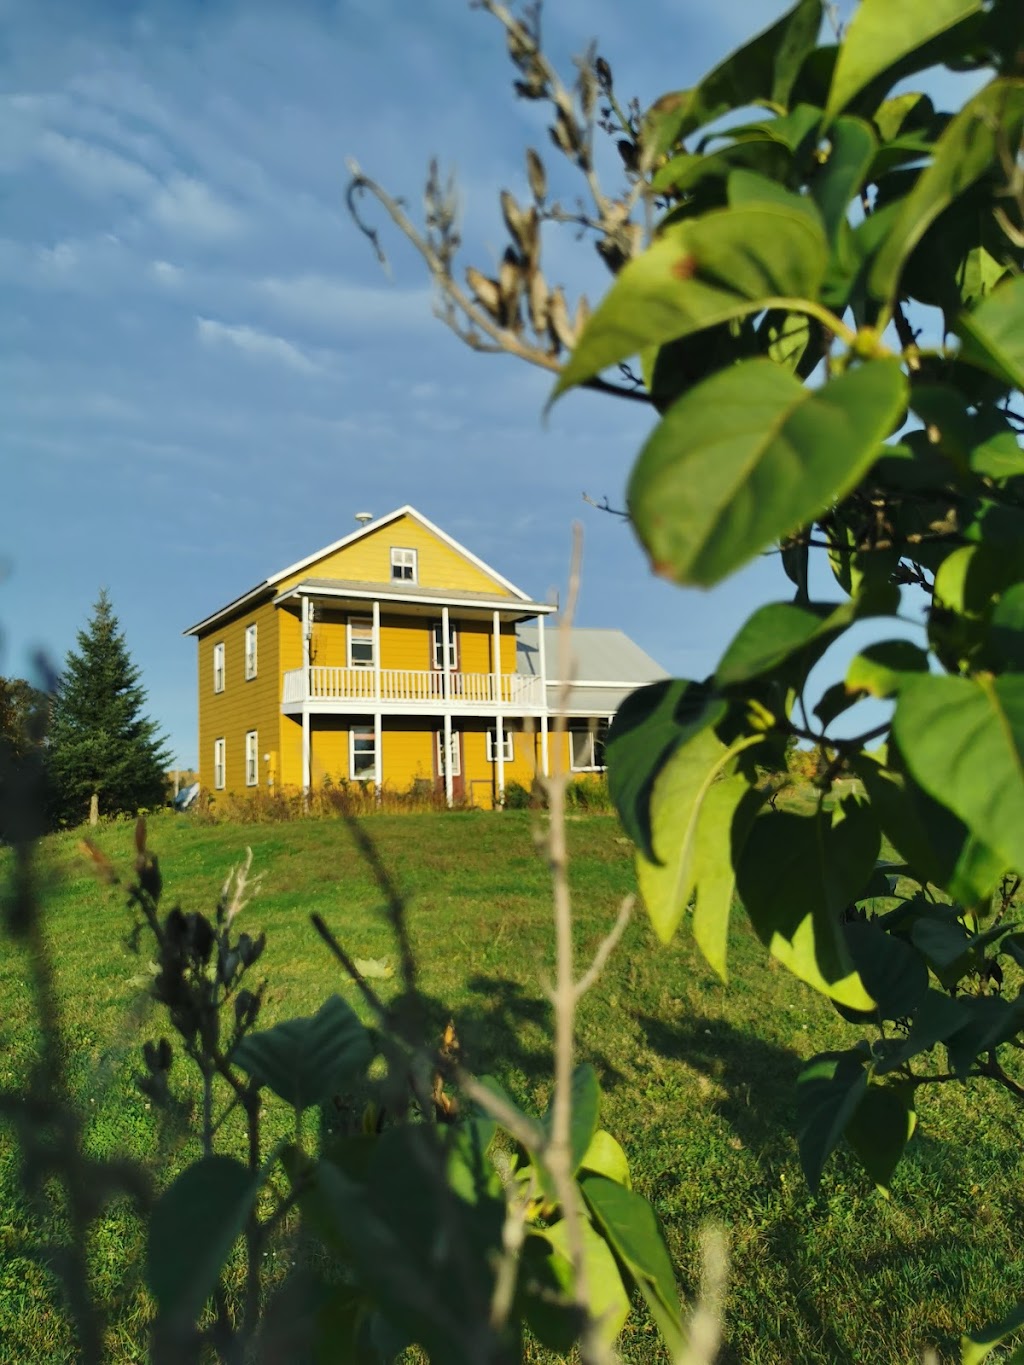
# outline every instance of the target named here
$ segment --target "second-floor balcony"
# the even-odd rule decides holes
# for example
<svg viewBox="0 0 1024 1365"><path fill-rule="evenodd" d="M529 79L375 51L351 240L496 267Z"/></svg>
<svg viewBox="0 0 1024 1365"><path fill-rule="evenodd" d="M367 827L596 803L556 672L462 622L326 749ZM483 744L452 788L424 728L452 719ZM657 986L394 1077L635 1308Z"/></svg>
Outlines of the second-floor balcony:
<svg viewBox="0 0 1024 1365"><path fill-rule="evenodd" d="M305 701L325 709L352 710L379 706L390 711L411 710L441 711L447 708L458 711L503 709L539 711L544 705L543 681L535 676L512 673L470 673L453 670L447 676L447 689L443 670L418 670L312 666L307 669L295 669L284 672L282 702L285 708L299 708Z"/></svg>

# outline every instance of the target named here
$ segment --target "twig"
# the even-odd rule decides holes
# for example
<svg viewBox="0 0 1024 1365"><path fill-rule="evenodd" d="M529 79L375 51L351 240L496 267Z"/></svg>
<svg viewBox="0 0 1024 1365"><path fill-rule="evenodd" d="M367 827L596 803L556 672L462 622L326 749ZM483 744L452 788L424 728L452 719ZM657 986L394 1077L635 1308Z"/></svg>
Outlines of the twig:
<svg viewBox="0 0 1024 1365"><path fill-rule="evenodd" d="M636 900L635 896L629 895L622 900L617 918L611 930L601 941L587 970L576 982L574 990L577 1002L586 991L594 985L612 952L619 942L629 922Z"/></svg>

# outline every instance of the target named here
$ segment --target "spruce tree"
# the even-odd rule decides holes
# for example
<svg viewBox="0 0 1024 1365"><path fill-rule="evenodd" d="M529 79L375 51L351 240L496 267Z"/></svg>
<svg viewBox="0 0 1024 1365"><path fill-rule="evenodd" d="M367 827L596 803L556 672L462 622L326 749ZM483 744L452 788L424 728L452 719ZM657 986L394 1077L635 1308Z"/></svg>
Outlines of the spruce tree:
<svg viewBox="0 0 1024 1365"><path fill-rule="evenodd" d="M146 695L105 591L101 591L86 629L77 633L77 651L69 650L53 703L48 750L48 764L55 824L77 824L88 817L92 794L96 793L101 814L129 813L162 804L165 794L165 772L171 757L163 736L143 711Z"/></svg>

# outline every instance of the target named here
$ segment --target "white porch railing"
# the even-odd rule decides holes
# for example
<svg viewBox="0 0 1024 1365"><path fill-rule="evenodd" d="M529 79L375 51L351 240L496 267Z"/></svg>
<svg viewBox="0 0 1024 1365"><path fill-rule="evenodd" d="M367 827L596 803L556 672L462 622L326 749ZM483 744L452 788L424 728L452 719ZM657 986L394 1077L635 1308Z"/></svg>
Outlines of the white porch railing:
<svg viewBox="0 0 1024 1365"><path fill-rule="evenodd" d="M440 670L381 669L379 673L380 691L376 686L378 673L371 668L313 666L309 670L309 701L359 702L442 706L444 702L444 675ZM528 675L451 672L449 699L457 706L514 706L541 707L545 701L542 679ZM283 704L301 703L304 699L303 669L287 670L283 676Z"/></svg>

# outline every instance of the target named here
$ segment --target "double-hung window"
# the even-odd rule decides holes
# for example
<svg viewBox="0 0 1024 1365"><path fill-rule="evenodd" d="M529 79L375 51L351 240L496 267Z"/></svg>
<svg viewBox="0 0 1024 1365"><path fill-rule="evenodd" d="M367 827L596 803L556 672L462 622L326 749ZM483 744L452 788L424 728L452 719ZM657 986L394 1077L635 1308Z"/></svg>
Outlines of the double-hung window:
<svg viewBox="0 0 1024 1365"><path fill-rule="evenodd" d="M417 583L417 552L414 548L392 547L390 551L391 580L395 582Z"/></svg>
<svg viewBox="0 0 1024 1365"><path fill-rule="evenodd" d="M445 666L445 659L443 622L434 622L432 630L432 662L434 670L442 670ZM456 670L458 666L458 638L454 626L449 622L447 665L450 670Z"/></svg>
<svg viewBox="0 0 1024 1365"><path fill-rule="evenodd" d="M256 679L257 673L257 626L254 622L245 627L245 648L244 655L245 661L244 674L246 680Z"/></svg>
<svg viewBox="0 0 1024 1365"><path fill-rule="evenodd" d="M352 668L371 668L375 665L373 623L371 618L349 617L348 622L348 666Z"/></svg>
<svg viewBox="0 0 1024 1365"><path fill-rule="evenodd" d="M374 725L353 725L350 731L350 776L353 781L377 781L377 757Z"/></svg>
<svg viewBox="0 0 1024 1365"><path fill-rule="evenodd" d="M245 761L246 785L251 787L258 785L258 731L251 731L246 733L245 742Z"/></svg>
<svg viewBox="0 0 1024 1365"><path fill-rule="evenodd" d="M450 776L457 777L461 775L461 747L459 734L454 728L451 732L450 753ZM438 774L443 777L448 775L446 768L445 758L444 731L442 727L437 733L436 748Z"/></svg>
<svg viewBox="0 0 1024 1365"><path fill-rule="evenodd" d="M223 790L226 783L225 760L225 738L217 738L214 743L214 789Z"/></svg>
<svg viewBox="0 0 1024 1365"><path fill-rule="evenodd" d="M213 685L215 693L223 692L225 688L225 642L218 642L213 645Z"/></svg>
<svg viewBox="0 0 1024 1365"><path fill-rule="evenodd" d="M512 763L514 759L514 745L513 732L505 728L503 734L502 753L504 763ZM496 729L488 729L486 739L486 752L487 762L496 763L498 750Z"/></svg>
<svg viewBox="0 0 1024 1365"><path fill-rule="evenodd" d="M605 769L605 745L608 728L608 721L599 717L587 720L572 720L569 724L570 756L570 766L573 771L600 771Z"/></svg>

